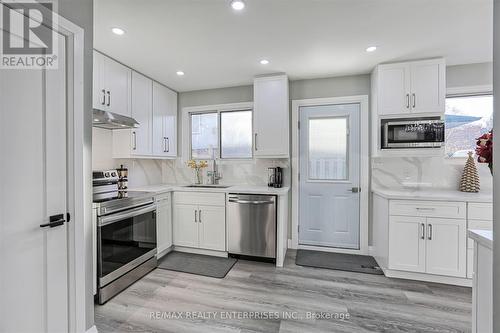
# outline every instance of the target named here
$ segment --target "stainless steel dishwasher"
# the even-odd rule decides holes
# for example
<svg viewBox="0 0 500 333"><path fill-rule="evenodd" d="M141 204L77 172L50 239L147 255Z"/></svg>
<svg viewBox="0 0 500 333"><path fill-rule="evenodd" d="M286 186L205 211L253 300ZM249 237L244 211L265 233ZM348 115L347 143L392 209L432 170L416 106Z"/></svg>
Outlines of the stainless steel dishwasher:
<svg viewBox="0 0 500 333"><path fill-rule="evenodd" d="M276 197L271 195L230 194L228 195L228 216L227 227L228 251L230 254L244 256L276 259Z"/></svg>

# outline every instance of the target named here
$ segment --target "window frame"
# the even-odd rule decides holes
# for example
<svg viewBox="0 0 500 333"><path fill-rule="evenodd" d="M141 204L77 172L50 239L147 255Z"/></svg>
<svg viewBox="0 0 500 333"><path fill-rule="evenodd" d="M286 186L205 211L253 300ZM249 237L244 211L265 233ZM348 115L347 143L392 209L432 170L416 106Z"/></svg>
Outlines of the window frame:
<svg viewBox="0 0 500 333"><path fill-rule="evenodd" d="M471 86L455 87L447 88L446 93L445 100L446 104L446 99L451 98L469 97L488 96L493 96L493 85L480 85L478 86ZM452 164L461 164L468 159L465 157L455 157L446 155L446 141L443 151L443 156L445 160ZM445 116L443 113L443 121Z"/></svg>
<svg viewBox="0 0 500 333"><path fill-rule="evenodd" d="M184 137L184 142L187 144L188 149L185 155L190 160L208 160L206 159L201 159L193 158L192 151L192 120L191 116L194 114L202 114L217 113L217 137L218 153L215 159L222 161L254 161L254 142L253 137L254 127L254 123L253 103L236 103L234 104L230 104L214 106L188 107L182 110L185 115L182 119L188 122L187 126L183 126L188 132ZM251 113L252 136L251 147L251 157L231 158L222 158L221 125L221 113L232 112L237 112L239 111L250 111ZM189 142L185 142L186 139Z"/></svg>

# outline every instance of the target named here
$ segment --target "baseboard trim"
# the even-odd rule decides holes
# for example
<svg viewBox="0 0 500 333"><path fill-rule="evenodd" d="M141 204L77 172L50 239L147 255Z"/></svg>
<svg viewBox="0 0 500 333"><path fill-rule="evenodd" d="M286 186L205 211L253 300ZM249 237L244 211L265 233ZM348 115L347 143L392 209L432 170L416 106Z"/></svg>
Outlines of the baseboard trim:
<svg viewBox="0 0 500 333"><path fill-rule="evenodd" d="M89 328L86 332L87 333L98 333L98 331L95 325L93 325L93 326Z"/></svg>
<svg viewBox="0 0 500 333"><path fill-rule="evenodd" d="M428 274L424 273L408 272L386 269L382 268L386 277L421 281L439 283L453 285L468 287L472 287L472 280L465 278L452 277L436 275Z"/></svg>
<svg viewBox="0 0 500 333"><path fill-rule="evenodd" d="M228 252L223 251L219 251L202 249L185 247L178 246L174 246L173 249L174 251L198 254L221 257L228 257Z"/></svg>
<svg viewBox="0 0 500 333"><path fill-rule="evenodd" d="M172 251L173 251L173 246L171 246L157 253L156 257L158 258L156 259L159 259Z"/></svg>

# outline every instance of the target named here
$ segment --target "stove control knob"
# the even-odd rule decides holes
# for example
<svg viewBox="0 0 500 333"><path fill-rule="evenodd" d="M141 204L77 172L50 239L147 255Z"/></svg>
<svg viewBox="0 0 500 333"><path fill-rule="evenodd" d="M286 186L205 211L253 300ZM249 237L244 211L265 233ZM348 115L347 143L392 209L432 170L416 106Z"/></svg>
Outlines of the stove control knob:
<svg viewBox="0 0 500 333"><path fill-rule="evenodd" d="M117 176L116 172L112 172L111 175L112 177L116 177Z"/></svg>
<svg viewBox="0 0 500 333"><path fill-rule="evenodd" d="M110 174L109 172L105 172L104 176L107 178L111 175Z"/></svg>

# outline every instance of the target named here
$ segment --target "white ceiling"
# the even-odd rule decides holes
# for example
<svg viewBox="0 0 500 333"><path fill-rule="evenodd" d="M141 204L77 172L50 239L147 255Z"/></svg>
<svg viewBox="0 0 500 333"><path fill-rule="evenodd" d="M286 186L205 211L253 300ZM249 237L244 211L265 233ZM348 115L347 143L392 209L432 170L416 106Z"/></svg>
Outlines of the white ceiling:
<svg viewBox="0 0 500 333"><path fill-rule="evenodd" d="M369 73L377 63L399 60L439 56L445 56L449 65L492 61L492 0L246 0L247 7L241 12L233 12L227 0L94 0L94 43L95 48L178 91L185 91L250 84L255 75L277 72L286 72L292 80ZM113 35L111 27L121 27L127 32L122 36ZM377 44L378 50L372 53L365 52L366 47ZM264 66L258 63L261 58L267 58L271 64ZM175 75L179 69L187 74L181 78Z"/></svg>

